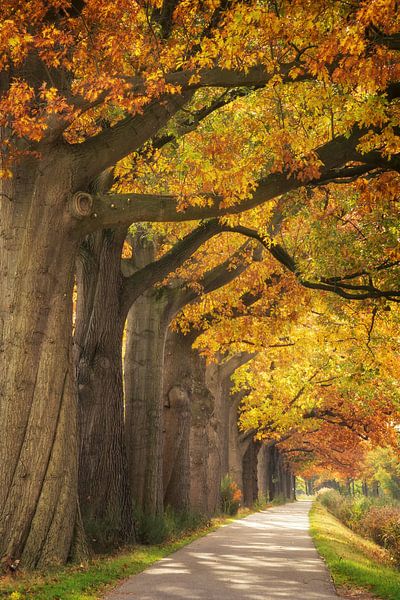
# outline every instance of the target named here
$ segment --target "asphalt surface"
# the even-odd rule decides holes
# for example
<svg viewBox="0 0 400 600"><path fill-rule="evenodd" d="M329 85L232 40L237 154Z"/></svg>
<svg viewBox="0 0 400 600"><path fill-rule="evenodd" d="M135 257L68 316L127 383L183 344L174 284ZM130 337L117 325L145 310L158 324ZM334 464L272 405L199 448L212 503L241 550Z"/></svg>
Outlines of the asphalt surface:
<svg viewBox="0 0 400 600"><path fill-rule="evenodd" d="M310 502L298 502L260 512L221 528L181 549L140 574L130 578L108 595L105 600L288 600L332 600L338 597L335 592L325 565L318 555L308 532Z"/></svg>

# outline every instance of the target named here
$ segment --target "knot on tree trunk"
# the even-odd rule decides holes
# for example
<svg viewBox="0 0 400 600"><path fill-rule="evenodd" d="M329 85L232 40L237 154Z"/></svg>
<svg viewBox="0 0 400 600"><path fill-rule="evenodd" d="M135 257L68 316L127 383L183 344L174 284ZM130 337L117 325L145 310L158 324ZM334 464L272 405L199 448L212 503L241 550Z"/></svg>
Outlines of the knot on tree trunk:
<svg viewBox="0 0 400 600"><path fill-rule="evenodd" d="M76 218L82 219L91 215L93 207L94 200L92 196L88 193L79 191L74 194L70 203L71 211L72 215Z"/></svg>

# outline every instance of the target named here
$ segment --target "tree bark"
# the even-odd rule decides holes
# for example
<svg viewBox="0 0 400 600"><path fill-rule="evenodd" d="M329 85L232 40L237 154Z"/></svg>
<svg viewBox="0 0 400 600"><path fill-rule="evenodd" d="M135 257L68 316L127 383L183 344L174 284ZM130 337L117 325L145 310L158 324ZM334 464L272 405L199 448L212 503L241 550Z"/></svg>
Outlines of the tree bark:
<svg viewBox="0 0 400 600"><path fill-rule="evenodd" d="M243 458L243 499L245 506L251 507L258 498L258 455L260 447L260 443L251 439Z"/></svg>
<svg viewBox="0 0 400 600"><path fill-rule="evenodd" d="M0 467L0 557L19 559L26 568L65 562L71 549L77 506L77 412L72 365L72 300L74 265L79 239L74 233L76 222L69 209L70 193L75 171L71 160L60 148L54 148L39 158L25 158L15 169L13 180L2 182L1 196L0 257L0 370L2 374L0 413L0 453L3 458Z"/></svg>
<svg viewBox="0 0 400 600"><path fill-rule="evenodd" d="M126 418L126 440L131 487L136 505L143 513L152 515L163 514L162 464L162 426L163 409L162 392L165 339L169 322L168 314L169 302L165 288L147 290L134 304L128 316L125 362Z"/></svg>
<svg viewBox="0 0 400 600"><path fill-rule="evenodd" d="M191 364L192 392L191 399L190 459L190 506L193 511L208 516L214 515L219 505L220 495L221 471L221 458L219 450L219 425L216 413L215 399L206 383L206 368L205 359L192 349Z"/></svg>
<svg viewBox="0 0 400 600"><path fill-rule="evenodd" d="M267 448L265 444L261 444L258 454L257 463L257 469L258 491L258 497L261 502L265 501L267 497L268 484L267 479Z"/></svg>
<svg viewBox="0 0 400 600"><path fill-rule="evenodd" d="M274 444L272 443L267 446L268 450L268 464L267 468L268 486L268 498L270 502L274 500L279 493L278 486L278 471L277 458L278 460L277 450Z"/></svg>
<svg viewBox="0 0 400 600"><path fill-rule="evenodd" d="M162 466L163 444L163 378L164 354L167 330L172 318L185 306L197 298L200 292L179 284L150 289L137 299L130 310L127 323L127 340L125 361L126 421L126 438L131 485L139 509L149 515L161 514L163 509L163 487ZM192 424L190 442L191 448L199 447L200 440L199 435L206 422L199 418L209 404L213 406L210 415L214 413L213 400L205 382L205 363L197 357L193 363L196 372L193 376L199 383L199 392L192 404ZM201 281L204 293L208 293L224 285L237 277L247 268L248 263L243 262L231 270L231 258L242 256L243 246L237 253L221 264L205 273ZM207 459L210 463L209 468L215 479L214 484L216 491L206 513L214 511L219 498L220 470L217 465L220 460L218 453L218 420L214 419L207 427L208 443L213 449ZM147 248L138 246L134 248L140 258L140 264L148 264L154 260L154 245L150 242ZM191 490L191 506L200 507L200 503L194 499ZM259 247L253 250L253 257L259 257ZM204 459L195 458L193 464L204 463ZM196 452L191 450L191 461Z"/></svg>
<svg viewBox="0 0 400 600"><path fill-rule="evenodd" d="M251 441L251 436L246 436L240 433L238 426L239 410L239 406L244 394L236 392L232 397L230 406L229 417L229 472L243 494L243 489L244 485L243 478L243 457Z"/></svg>
<svg viewBox="0 0 400 600"><path fill-rule="evenodd" d="M88 237L82 246L77 271L78 299L75 335L74 339L79 401L80 431L79 495L83 519L96 547L117 545L134 539L133 516L131 494L129 487L124 432L124 408L122 378L122 342L124 322L120 307L122 276L120 267L122 246L125 238L126 231L103 230Z"/></svg>
<svg viewBox="0 0 400 600"><path fill-rule="evenodd" d="M178 510L187 510L190 506L190 450L191 408L192 395L194 387L191 375L192 371L192 344L196 335L192 333L186 336L169 330L166 345L164 371L164 440L163 463L163 477L164 503Z"/></svg>
<svg viewBox="0 0 400 600"><path fill-rule="evenodd" d="M169 331L168 336L164 380L164 399L168 407L172 393L184 398L184 412L179 416L180 424L168 417L164 424L166 443L164 449L164 483L165 501L175 508L188 507L194 512L205 515L213 515L218 508L221 476L221 463L218 430L218 420L215 414L215 400L206 382L206 361L191 347L198 333L192 332L186 335ZM169 408L164 410L164 415L168 414ZM187 405L189 411L185 410Z"/></svg>
<svg viewBox="0 0 400 600"><path fill-rule="evenodd" d="M122 379L122 349L124 324L127 312L132 304L141 294L187 258L206 240L220 230L217 222L209 222L198 227L179 242L159 260L154 260L154 252L146 246L145 237L138 232L133 259L121 261L122 246L127 232L125 227L118 230L103 230L88 236L82 244L77 276L78 288L78 299L75 344L80 404L82 449L80 465L80 496L84 518L91 531L98 529L103 539L108 537L107 544L125 542L133 539L132 497L128 480L124 428L124 405ZM110 174L106 172L95 183L97 187L110 185Z"/></svg>
<svg viewBox="0 0 400 600"><path fill-rule="evenodd" d="M218 422L218 427L219 451L221 466L221 480L229 471L229 451L231 429L230 420L231 408L234 401L231 394L232 384L231 377L236 370L254 357L253 353L242 352L227 358L218 357L217 362L211 362L206 368L206 383L215 400L215 417ZM237 433L238 404L235 409L236 419L236 429L235 436Z"/></svg>

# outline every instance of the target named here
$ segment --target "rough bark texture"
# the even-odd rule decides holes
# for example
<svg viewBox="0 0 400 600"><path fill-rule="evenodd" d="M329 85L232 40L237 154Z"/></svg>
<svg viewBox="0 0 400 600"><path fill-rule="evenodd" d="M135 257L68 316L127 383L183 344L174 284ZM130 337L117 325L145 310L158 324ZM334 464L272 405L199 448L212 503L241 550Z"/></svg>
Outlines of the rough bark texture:
<svg viewBox="0 0 400 600"><path fill-rule="evenodd" d="M218 454L219 476L220 481L229 471L229 420L230 398L229 394L231 386L230 376L232 373L227 364L219 362L213 363L206 366L206 383L214 399L214 413L213 417L216 426L217 442L216 450Z"/></svg>
<svg viewBox="0 0 400 600"><path fill-rule="evenodd" d="M163 471L164 503L178 510L188 510L190 503L190 461L189 446L191 423L191 405L193 382L191 375L192 367L191 363L193 335L184 336L169 330L166 345L164 369L164 436Z"/></svg>
<svg viewBox="0 0 400 600"><path fill-rule="evenodd" d="M77 270L78 298L76 327L74 339L79 401L80 429L79 495L83 520L96 544L101 534L100 544L118 544L133 539L132 501L128 481L124 431L124 408L122 378L122 342L124 322L120 308L122 277L120 266L122 246L126 231L103 230L88 237L82 245Z"/></svg>
<svg viewBox="0 0 400 600"><path fill-rule="evenodd" d="M251 440L243 457L243 501L246 506L252 506L258 497L258 455L260 447L260 443Z"/></svg>
<svg viewBox="0 0 400 600"><path fill-rule="evenodd" d="M165 343L168 325L179 310L199 296L197 291L177 282L157 288L149 289L137 299L130 310L127 323L127 338L125 363L126 421L126 438L131 485L138 506L144 513L152 515L161 513L163 509L163 478L162 473L163 439L163 376ZM190 502L198 512L213 513L219 500L220 467L218 419L214 417L214 401L206 383L205 363L193 354L193 378L198 384L199 391L191 402L192 422L190 441L192 463L205 468L206 462L213 477L213 492L208 492L206 502L197 494L195 501L191 487ZM208 293L224 285L242 273L249 266L245 261L232 270L231 265L232 258L241 256L242 248L234 256L205 273L201 281L204 293ZM141 267L154 261L154 246L152 242L135 245L135 254ZM209 454L200 456L201 432L207 428ZM205 474L199 472L198 485L207 478ZM259 256L260 247L253 250L253 256ZM207 415L207 419L200 416Z"/></svg>
<svg viewBox="0 0 400 600"><path fill-rule="evenodd" d="M221 473L221 459L219 451L219 423L215 411L215 399L206 383L206 366L205 361L196 351L192 350L191 355L191 373L192 383L191 406L190 453L190 506L193 511L205 515L213 515L219 505Z"/></svg>
<svg viewBox="0 0 400 600"><path fill-rule="evenodd" d="M243 494L243 457L251 440L251 436L243 436L239 430L238 426L239 406L244 394L236 392L232 397L229 414L229 472Z"/></svg>
<svg viewBox="0 0 400 600"><path fill-rule="evenodd" d="M165 502L178 509L189 506L192 511L201 514L210 515L216 512L219 502L221 475L221 448L220 421L215 397L208 386L205 361L192 346L197 334L193 332L185 336L181 333L169 332L166 349L164 383L165 414L164 480ZM171 394L179 395L182 412L176 420L169 417Z"/></svg>
<svg viewBox="0 0 400 600"><path fill-rule="evenodd" d="M258 492L258 499L261 501L265 501L267 497L268 486L267 477L267 448L265 444L261 444L258 454L257 461L257 470Z"/></svg>
<svg viewBox="0 0 400 600"><path fill-rule="evenodd" d="M45 154L39 159L26 159L16 168L13 180L2 184L0 199L1 209L0 242L0 371L2 375L0 394L0 453L3 458L0 465L0 555L22 560L22 565L32 567L65 561L70 551L77 505L77 461L76 406L71 359L72 295L75 256L79 242L74 234L75 221L68 209L75 170L72 160L61 149L53 148L51 155Z"/></svg>
<svg viewBox="0 0 400 600"><path fill-rule="evenodd" d="M146 514L161 514L163 510L162 465L162 416L163 410L162 391L165 338L169 321L167 317L168 299L161 289L151 289L136 300L129 314L127 322L127 336L125 362L126 416L126 440L130 481L136 505Z"/></svg>
<svg viewBox="0 0 400 600"><path fill-rule="evenodd" d="M103 230L87 237L81 247L80 260L78 264L78 300L75 342L80 404L82 452L80 464L80 492L83 516L91 531L101 528L97 533L107 544L124 542L133 538L132 503L128 480L124 431L124 405L122 383L122 358L121 354L124 322L131 305L141 294L187 258L206 240L219 230L218 222L210 222L200 226L178 243L159 260L155 261L151 246L146 245L145 237L139 231L134 241L135 253L131 259L121 261L121 252L126 230ZM112 179L112 172L105 172L93 185L107 187Z"/></svg>

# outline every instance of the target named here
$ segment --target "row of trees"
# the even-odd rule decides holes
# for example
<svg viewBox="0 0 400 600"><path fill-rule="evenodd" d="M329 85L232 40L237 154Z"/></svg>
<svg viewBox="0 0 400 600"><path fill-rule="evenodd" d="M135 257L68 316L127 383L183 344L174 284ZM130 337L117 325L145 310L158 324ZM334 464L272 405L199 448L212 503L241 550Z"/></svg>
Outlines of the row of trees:
<svg viewBox="0 0 400 600"><path fill-rule="evenodd" d="M149 516L161 515L165 503L209 513L217 506L220 477L230 469L243 488L247 503L257 496L256 486L273 497L276 481L284 481L289 496L291 471L308 456L328 462L365 443L395 442L391 431L398 418L395 357L400 292L398 245L398 18L395 3L382 0L367 3L234 1L186 2L175 0L136 2L34 0L2 3L0 102L1 147L0 308L1 389L0 554L34 567L67 560L91 522L107 522L119 542L134 538L133 505ZM237 407L243 400L242 430L237 430ZM236 386L232 397L230 376L236 371Z"/></svg>

